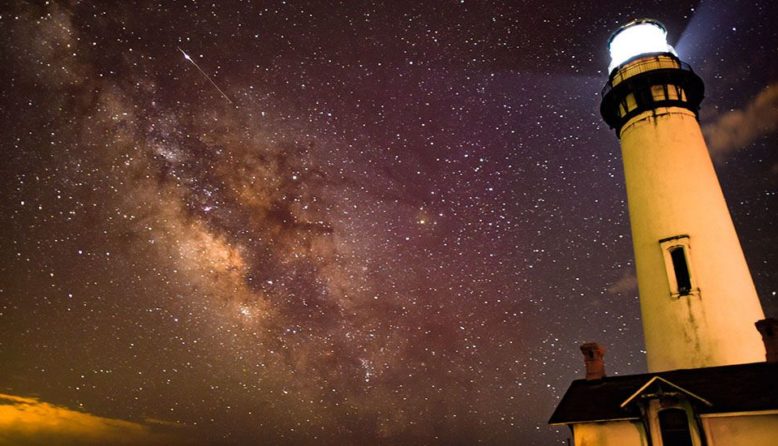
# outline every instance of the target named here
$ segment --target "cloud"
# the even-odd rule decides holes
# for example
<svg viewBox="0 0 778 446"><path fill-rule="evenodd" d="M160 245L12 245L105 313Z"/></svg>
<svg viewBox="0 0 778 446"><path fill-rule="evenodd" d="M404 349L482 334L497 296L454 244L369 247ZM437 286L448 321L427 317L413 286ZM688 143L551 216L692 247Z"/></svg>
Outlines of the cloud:
<svg viewBox="0 0 778 446"><path fill-rule="evenodd" d="M703 127L703 132L713 156L720 156L743 148L761 136L769 134L778 129L778 82L767 86L754 97L743 109L730 111L719 117L717 121Z"/></svg>
<svg viewBox="0 0 778 446"><path fill-rule="evenodd" d="M636 276L632 273L626 273L607 289L607 292L611 294L619 294L632 292L637 290L637 280Z"/></svg>
<svg viewBox="0 0 778 446"><path fill-rule="evenodd" d="M159 431L161 426L168 429L172 429L169 423L161 424L155 420L153 429L149 425L122 420L102 417L43 402L36 398L4 394L0 394L0 445L49 445L54 444L63 446L72 445L148 445L181 444L176 438L168 433Z"/></svg>

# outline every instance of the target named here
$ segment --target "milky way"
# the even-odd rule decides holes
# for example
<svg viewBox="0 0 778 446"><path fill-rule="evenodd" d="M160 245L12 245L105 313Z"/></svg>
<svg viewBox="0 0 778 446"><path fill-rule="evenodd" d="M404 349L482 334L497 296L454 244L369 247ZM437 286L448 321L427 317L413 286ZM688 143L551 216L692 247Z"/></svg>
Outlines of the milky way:
<svg viewBox="0 0 778 446"><path fill-rule="evenodd" d="M15 3L2 8L2 223L0 285L0 402L94 427L92 434L39 432L89 443L178 444L564 444L568 433L544 425L567 384L583 374L578 344L593 339L608 346L607 369L612 374L638 373L645 368L618 140L598 115L599 91L607 77L607 35L633 17L652 16L664 22L708 87L701 119L767 315L777 315L776 240L772 217L776 209L778 89L777 8L769 2L736 2L727 6L690 2L568 4L525 2L136 2ZM38 434L0 424L0 432L19 444Z"/></svg>

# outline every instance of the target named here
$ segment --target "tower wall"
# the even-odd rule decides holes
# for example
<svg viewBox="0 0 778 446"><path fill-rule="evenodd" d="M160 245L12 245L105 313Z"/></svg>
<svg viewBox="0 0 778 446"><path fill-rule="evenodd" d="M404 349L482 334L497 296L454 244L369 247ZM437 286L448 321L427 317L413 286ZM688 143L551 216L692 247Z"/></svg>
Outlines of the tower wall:
<svg viewBox="0 0 778 446"><path fill-rule="evenodd" d="M649 371L704 367L762 361L764 354L759 334L753 327L754 322L763 318L763 312L695 114L686 107L654 107L635 116L621 126L620 133L642 315ZM684 279L671 253L675 249L682 249L689 277Z"/></svg>

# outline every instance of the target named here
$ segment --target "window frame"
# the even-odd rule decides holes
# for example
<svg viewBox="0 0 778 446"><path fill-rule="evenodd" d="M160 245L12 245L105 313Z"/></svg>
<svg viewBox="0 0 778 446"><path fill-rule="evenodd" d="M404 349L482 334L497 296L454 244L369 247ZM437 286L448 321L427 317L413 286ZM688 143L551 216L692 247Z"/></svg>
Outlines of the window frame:
<svg viewBox="0 0 778 446"><path fill-rule="evenodd" d="M689 439L685 446L694 446L694 433L692 429L691 421L689 418L689 414L685 408L676 406L672 407L661 408L657 412L657 418L659 429L659 434L663 446L668 446L666 439L673 433L669 426L663 423L663 415L673 413L683 416L683 422L682 424L685 429L683 431Z"/></svg>
<svg viewBox="0 0 778 446"><path fill-rule="evenodd" d="M689 296L699 296L700 292L693 266L691 251L690 237L684 234L661 239L659 244L663 254L665 268L671 298L679 298ZM678 280L672 254L676 249L682 249L689 281L689 290L685 292L679 288Z"/></svg>
<svg viewBox="0 0 778 446"><path fill-rule="evenodd" d="M662 428L660 420L660 413L666 410L679 410L685 412L687 424L692 446L705 446L707 442L703 428L697 417L694 409L690 402L684 398L672 397L668 398L665 396L655 394L645 402L644 411L642 417L647 422L649 440L649 444L656 446L665 446Z"/></svg>

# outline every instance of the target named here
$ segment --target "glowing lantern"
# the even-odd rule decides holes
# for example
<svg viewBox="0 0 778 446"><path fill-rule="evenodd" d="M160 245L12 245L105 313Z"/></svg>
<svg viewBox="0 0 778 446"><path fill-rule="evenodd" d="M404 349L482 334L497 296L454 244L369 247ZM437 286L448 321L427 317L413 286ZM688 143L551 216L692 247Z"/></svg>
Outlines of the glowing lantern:
<svg viewBox="0 0 778 446"><path fill-rule="evenodd" d="M666 30L662 24L656 21L648 19L642 19L630 23L624 26L614 33L611 37L608 44L611 60L609 67L609 72L623 63L643 54L666 53L676 54L672 46L667 43L667 34Z"/></svg>

